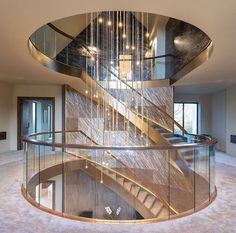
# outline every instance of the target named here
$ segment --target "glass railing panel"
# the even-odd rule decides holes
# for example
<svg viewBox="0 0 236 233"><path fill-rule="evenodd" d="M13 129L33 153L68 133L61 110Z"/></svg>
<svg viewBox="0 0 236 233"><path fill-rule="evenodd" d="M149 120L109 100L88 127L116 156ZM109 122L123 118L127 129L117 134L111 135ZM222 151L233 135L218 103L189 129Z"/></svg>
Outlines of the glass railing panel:
<svg viewBox="0 0 236 233"><path fill-rule="evenodd" d="M28 163L27 165L28 161L28 144L27 142L23 142L24 147L23 162L23 188L27 190L28 172Z"/></svg>
<svg viewBox="0 0 236 233"><path fill-rule="evenodd" d="M170 205L179 213L183 213L186 211L190 210L194 211L194 174L193 167L194 151L190 149L191 150L185 149L181 149L177 150L168 150L169 158L170 182L169 186L170 194Z"/></svg>
<svg viewBox="0 0 236 233"><path fill-rule="evenodd" d="M210 162L209 160L210 164L209 168L210 170L210 193L211 195L214 194L215 190L216 192L215 179L215 145L211 145L210 147L209 145L209 150Z"/></svg>
<svg viewBox="0 0 236 233"><path fill-rule="evenodd" d="M40 163L39 165L40 159L40 150L38 145L28 144L27 149L27 191L30 197L31 198L38 203L39 203L39 190L35 188L37 187L37 186L40 182L40 177L39 173L40 169Z"/></svg>
<svg viewBox="0 0 236 233"><path fill-rule="evenodd" d="M56 59L57 55L63 50L67 51L67 47L70 43L72 41L71 39L56 31L49 26L48 25L44 25L35 32L34 32L30 38L32 42L36 47L40 51L49 57L49 58ZM68 63L68 53L64 53L66 54L63 54L64 59L61 61L66 64Z"/></svg>
<svg viewBox="0 0 236 233"><path fill-rule="evenodd" d="M34 136L40 139L40 145L34 145L29 142L27 147L25 176L27 181L27 192L29 197L43 208L57 212L69 217L76 216L106 220L111 220L168 219L187 212L198 210L209 203L210 195L214 193L214 149L207 146L162 149L140 148L130 147L126 149L111 148L97 149L92 147L97 145L85 134L79 131L78 132L56 133L51 133ZM47 145L50 135L68 144L62 143L58 146L54 144ZM83 149L84 145L91 146ZM64 136L65 141L61 140Z"/></svg>
<svg viewBox="0 0 236 233"><path fill-rule="evenodd" d="M203 204L207 204L209 202L210 192L210 174L209 163L210 159L209 154L209 147L207 146L200 146L195 148L195 161L194 159L195 165L195 178L194 176L195 184L195 208L200 208Z"/></svg>

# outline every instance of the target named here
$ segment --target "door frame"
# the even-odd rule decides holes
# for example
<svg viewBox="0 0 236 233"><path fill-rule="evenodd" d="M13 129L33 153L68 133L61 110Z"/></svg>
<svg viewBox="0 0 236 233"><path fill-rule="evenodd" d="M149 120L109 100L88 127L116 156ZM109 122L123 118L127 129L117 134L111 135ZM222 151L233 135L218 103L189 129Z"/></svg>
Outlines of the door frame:
<svg viewBox="0 0 236 233"><path fill-rule="evenodd" d="M22 150L23 148L21 141L22 139L21 135L22 131L21 127L22 123L22 105L23 101L28 100L48 100L52 101L52 119L53 117L52 131L55 131L55 97L25 97L19 96L21 97L17 97L17 150Z"/></svg>

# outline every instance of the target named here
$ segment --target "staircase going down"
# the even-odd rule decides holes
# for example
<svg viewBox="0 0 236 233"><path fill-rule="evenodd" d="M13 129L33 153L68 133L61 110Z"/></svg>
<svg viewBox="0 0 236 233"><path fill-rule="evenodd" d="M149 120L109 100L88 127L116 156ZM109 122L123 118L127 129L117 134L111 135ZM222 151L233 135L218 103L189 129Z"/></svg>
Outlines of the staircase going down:
<svg viewBox="0 0 236 233"><path fill-rule="evenodd" d="M94 162L88 158L81 157L77 155L75 156L80 159L73 161L73 165L76 169L80 169L88 175L107 187L121 197L125 201L142 215L144 219L156 218L161 219L167 219L171 214L176 213L172 210L163 203L158 196L157 196L152 192L134 180L129 178L117 171L113 169L108 168L98 163Z"/></svg>

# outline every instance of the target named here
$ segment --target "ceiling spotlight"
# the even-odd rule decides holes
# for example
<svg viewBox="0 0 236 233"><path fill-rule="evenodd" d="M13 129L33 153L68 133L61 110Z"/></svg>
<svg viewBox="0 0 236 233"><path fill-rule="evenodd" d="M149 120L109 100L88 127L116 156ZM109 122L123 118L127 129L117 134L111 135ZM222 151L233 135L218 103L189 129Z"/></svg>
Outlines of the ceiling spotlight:
<svg viewBox="0 0 236 233"><path fill-rule="evenodd" d="M140 62L138 61L137 60L136 65L140 65Z"/></svg>
<svg viewBox="0 0 236 233"><path fill-rule="evenodd" d="M144 35L148 38L149 37L149 33L148 32Z"/></svg>
<svg viewBox="0 0 236 233"><path fill-rule="evenodd" d="M121 28L123 26L122 22L119 22L118 26Z"/></svg>
<svg viewBox="0 0 236 233"><path fill-rule="evenodd" d="M110 64L113 65L115 63L112 61L110 61Z"/></svg>
<svg viewBox="0 0 236 233"><path fill-rule="evenodd" d="M85 90L85 94L88 94L88 90Z"/></svg>
<svg viewBox="0 0 236 233"><path fill-rule="evenodd" d="M125 38L126 38L126 34L123 34L122 37Z"/></svg>
<svg viewBox="0 0 236 233"><path fill-rule="evenodd" d="M91 60L94 61L96 59L92 56L91 55Z"/></svg>
<svg viewBox="0 0 236 233"><path fill-rule="evenodd" d="M102 23L103 21L104 20L100 17L98 20L99 23Z"/></svg>
<svg viewBox="0 0 236 233"><path fill-rule="evenodd" d="M126 48L127 49L129 49L129 45L127 43Z"/></svg>
<svg viewBox="0 0 236 233"><path fill-rule="evenodd" d="M109 26L113 25L111 24L113 23L109 20L107 24Z"/></svg>
<svg viewBox="0 0 236 233"><path fill-rule="evenodd" d="M132 50L135 50L135 46L132 46Z"/></svg>

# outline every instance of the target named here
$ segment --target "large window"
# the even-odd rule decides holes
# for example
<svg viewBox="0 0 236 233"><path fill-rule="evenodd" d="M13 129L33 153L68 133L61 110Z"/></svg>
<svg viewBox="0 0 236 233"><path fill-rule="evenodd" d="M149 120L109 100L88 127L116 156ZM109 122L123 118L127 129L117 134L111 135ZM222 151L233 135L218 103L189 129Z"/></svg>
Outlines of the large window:
<svg viewBox="0 0 236 233"><path fill-rule="evenodd" d="M179 103L174 103L174 119L190 133L195 134L199 133L198 132L198 103L194 103L178 102ZM176 125L174 130L176 134L182 134L182 132Z"/></svg>

